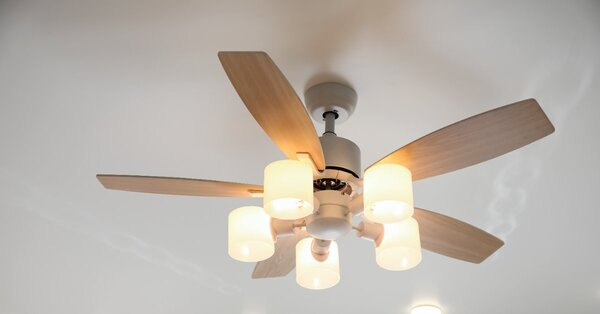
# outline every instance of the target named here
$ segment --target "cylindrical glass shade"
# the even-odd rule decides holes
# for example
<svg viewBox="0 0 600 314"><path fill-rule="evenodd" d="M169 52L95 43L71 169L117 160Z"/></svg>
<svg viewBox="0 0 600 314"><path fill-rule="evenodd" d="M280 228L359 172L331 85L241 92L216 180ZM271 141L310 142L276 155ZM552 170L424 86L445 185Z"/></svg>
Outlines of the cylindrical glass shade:
<svg viewBox="0 0 600 314"><path fill-rule="evenodd" d="M234 259L245 262L255 262L264 260L272 256L274 252L274 240L270 222L271 218L261 207L253 206L246 206L235 209L229 214L228 221L228 253Z"/></svg>
<svg viewBox="0 0 600 314"><path fill-rule="evenodd" d="M303 218L313 213L313 178L312 169L308 164L295 160L280 160L272 163L267 166L264 171L264 193L263 198L265 211L271 216L278 219L284 219L289 220Z"/></svg>
<svg viewBox="0 0 600 314"><path fill-rule="evenodd" d="M311 247L312 247L313 238L308 237L298 242L296 246L296 280L299 285L308 289L326 289L334 286L340 281L338 247L336 241L331 241L327 258L323 261L319 261L314 258Z"/></svg>
<svg viewBox="0 0 600 314"><path fill-rule="evenodd" d="M385 224L383 236L380 244L376 248L376 260L378 265L387 270L406 270L414 267L418 265L422 259L421 252L421 248L418 223L414 218L410 217L400 222L392 224Z"/></svg>
<svg viewBox="0 0 600 314"><path fill-rule="evenodd" d="M412 175L409 169L403 166L396 164L382 164L371 167L365 171L363 192L364 196L364 213L365 217L374 222L385 224L398 222L411 216L414 213L412 179Z"/></svg>

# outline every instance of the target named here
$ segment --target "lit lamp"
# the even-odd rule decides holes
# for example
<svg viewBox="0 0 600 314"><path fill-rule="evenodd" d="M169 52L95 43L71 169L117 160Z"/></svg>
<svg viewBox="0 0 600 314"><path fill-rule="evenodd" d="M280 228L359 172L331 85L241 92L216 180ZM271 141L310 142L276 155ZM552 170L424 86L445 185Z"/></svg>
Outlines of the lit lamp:
<svg viewBox="0 0 600 314"><path fill-rule="evenodd" d="M364 175L364 186L363 190L365 207L364 212L365 217L374 222L381 223L391 223L398 222L411 216L414 211L412 181L412 175L409 169L403 166L396 164L382 164L371 167L367 169Z"/></svg>
<svg viewBox="0 0 600 314"><path fill-rule="evenodd" d="M280 160L272 163L267 166L264 171L264 193L263 198L265 211L273 218L289 220L303 218L313 213L313 177L311 165L295 160Z"/></svg>
<svg viewBox="0 0 600 314"><path fill-rule="evenodd" d="M441 314L441 310L439 307L431 305L421 305L415 307L411 310L411 314Z"/></svg>
<svg viewBox="0 0 600 314"><path fill-rule="evenodd" d="M228 221L228 253L234 259L244 262L255 262L264 260L272 256L274 252L274 239L270 223L271 217L261 207L253 206L246 206L235 209L229 214Z"/></svg>
<svg viewBox="0 0 600 314"><path fill-rule="evenodd" d="M338 247L335 241L331 241L327 258L321 261L315 259L313 255L312 248L313 238L308 237L298 242L296 246L296 280L299 285L308 289L326 289L334 286L340 281Z"/></svg>
<svg viewBox="0 0 600 314"><path fill-rule="evenodd" d="M383 236L380 243L376 248L376 260L378 265L383 268L389 270L406 270L414 267L418 265L422 258L418 223L414 218L410 217L400 222L392 224L384 224Z"/></svg>

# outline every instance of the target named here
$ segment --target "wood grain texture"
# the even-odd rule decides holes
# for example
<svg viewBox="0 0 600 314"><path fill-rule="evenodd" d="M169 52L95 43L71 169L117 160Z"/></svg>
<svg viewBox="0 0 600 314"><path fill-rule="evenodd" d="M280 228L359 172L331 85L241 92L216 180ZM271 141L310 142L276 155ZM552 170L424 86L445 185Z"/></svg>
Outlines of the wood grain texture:
<svg viewBox="0 0 600 314"><path fill-rule="evenodd" d="M456 219L440 214L416 207L413 217L418 221L420 233L421 246L425 249L443 255L457 259L473 263L480 263L483 261L504 245L503 241L488 233L471 225Z"/></svg>
<svg viewBox="0 0 600 314"><path fill-rule="evenodd" d="M273 141L289 159L297 159L297 153L309 153L319 170L325 170L325 161L319 138L312 122L303 104L285 77L268 55L264 52L219 52L218 56L229 79L240 97L254 118Z"/></svg>
<svg viewBox="0 0 600 314"><path fill-rule="evenodd" d="M275 244L275 253L268 259L257 263L252 274L252 279L265 278L281 277L285 276L295 268L296 246L297 242L308 236L308 235L304 230L292 236L286 236L278 238Z"/></svg>
<svg viewBox="0 0 600 314"><path fill-rule="evenodd" d="M555 129L535 99L528 99L491 110L456 123L429 134L397 150L373 164L392 163L404 165L410 169L414 180L418 180L461 169L497 157L526 145L553 133Z"/></svg>
<svg viewBox="0 0 600 314"><path fill-rule="evenodd" d="M183 178L145 176L125 175L118 175L98 174L97 178L105 188L109 189L136 192L176 195L203 196L238 197L251 197L250 191L262 191L262 185L258 185L228 182L208 180Z"/></svg>
<svg viewBox="0 0 600 314"><path fill-rule="evenodd" d="M503 246L504 242L492 235L478 228L454 218L416 207L413 216L417 221L419 225L421 245L422 248L442 255L469 262L476 263L480 263L501 247ZM363 211L363 196L358 194L350 203L349 208L355 215Z"/></svg>

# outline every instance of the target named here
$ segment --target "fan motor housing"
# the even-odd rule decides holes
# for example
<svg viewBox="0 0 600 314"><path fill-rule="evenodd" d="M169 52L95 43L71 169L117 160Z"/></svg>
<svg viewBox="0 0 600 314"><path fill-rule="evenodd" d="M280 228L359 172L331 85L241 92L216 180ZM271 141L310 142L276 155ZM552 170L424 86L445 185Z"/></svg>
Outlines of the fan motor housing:
<svg viewBox="0 0 600 314"><path fill-rule="evenodd" d="M326 166L326 170L319 175L319 178L326 178L337 179L345 181L349 180L353 177L357 179L361 177L361 155L360 148L353 142L345 138L329 133L327 133L320 137L320 140L325 159Z"/></svg>

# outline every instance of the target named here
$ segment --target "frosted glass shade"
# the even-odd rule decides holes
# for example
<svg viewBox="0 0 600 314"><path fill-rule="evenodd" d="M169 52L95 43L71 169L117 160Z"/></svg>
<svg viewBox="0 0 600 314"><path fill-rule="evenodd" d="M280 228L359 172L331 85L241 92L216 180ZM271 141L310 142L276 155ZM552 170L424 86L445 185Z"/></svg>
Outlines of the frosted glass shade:
<svg viewBox="0 0 600 314"><path fill-rule="evenodd" d="M383 268L389 270L406 270L415 267L420 263L422 258L421 253L421 248L418 223L414 218L410 217L400 222L392 224L384 224L384 233L380 244L376 249L376 260L378 265Z"/></svg>
<svg viewBox="0 0 600 314"><path fill-rule="evenodd" d="M411 216L414 211L412 181L412 175L409 169L403 166L396 164L381 164L369 168L365 171L363 192L364 196L364 213L365 217L374 222L385 224L398 222Z"/></svg>
<svg viewBox="0 0 600 314"><path fill-rule="evenodd" d="M264 171L264 192L263 199L265 211L272 217L279 219L291 220L305 217L313 213L313 179L312 168L308 164L295 160L280 160L272 163L267 166Z"/></svg>
<svg viewBox="0 0 600 314"><path fill-rule="evenodd" d="M314 258L311 247L312 247L313 238L308 237L298 242L296 246L296 280L299 285L308 289L326 289L334 286L340 281L338 245L335 241L331 241L329 249L329 253L327 259L323 261L319 261Z"/></svg>
<svg viewBox="0 0 600 314"><path fill-rule="evenodd" d="M229 214L228 221L228 253L234 259L245 262L255 262L264 260L272 256L274 252L274 240L270 223L271 217L261 207L253 206L247 206L235 209Z"/></svg>

